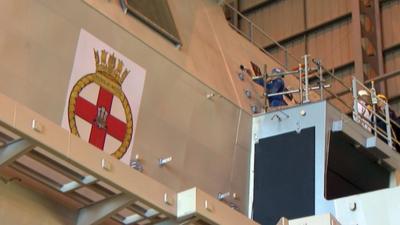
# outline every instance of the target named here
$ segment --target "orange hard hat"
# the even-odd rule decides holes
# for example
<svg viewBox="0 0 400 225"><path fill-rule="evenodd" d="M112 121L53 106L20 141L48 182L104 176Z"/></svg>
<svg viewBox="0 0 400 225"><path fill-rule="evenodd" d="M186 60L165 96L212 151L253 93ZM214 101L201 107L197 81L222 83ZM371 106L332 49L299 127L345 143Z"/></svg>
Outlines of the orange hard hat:
<svg viewBox="0 0 400 225"><path fill-rule="evenodd" d="M387 97L386 96L382 94L378 94L377 97L382 100L386 102L387 102Z"/></svg>

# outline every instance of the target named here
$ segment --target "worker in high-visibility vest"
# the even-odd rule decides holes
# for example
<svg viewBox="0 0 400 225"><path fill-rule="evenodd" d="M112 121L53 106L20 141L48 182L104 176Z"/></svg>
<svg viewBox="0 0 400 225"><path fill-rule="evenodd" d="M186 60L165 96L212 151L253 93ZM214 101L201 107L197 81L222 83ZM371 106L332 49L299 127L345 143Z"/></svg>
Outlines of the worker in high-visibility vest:
<svg viewBox="0 0 400 225"><path fill-rule="evenodd" d="M358 95L357 112L353 114L353 120L358 123L360 123L363 127L369 131L371 131L371 126L372 128L371 121L372 115L371 108L372 110L371 104L371 100L370 96L366 90L360 90L359 92L358 90Z"/></svg>

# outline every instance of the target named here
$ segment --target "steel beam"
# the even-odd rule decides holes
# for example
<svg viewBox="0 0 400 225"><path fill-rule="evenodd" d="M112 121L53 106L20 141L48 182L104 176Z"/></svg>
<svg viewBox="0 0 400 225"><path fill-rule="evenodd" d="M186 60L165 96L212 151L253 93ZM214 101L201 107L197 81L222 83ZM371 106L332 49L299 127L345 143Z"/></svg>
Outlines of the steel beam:
<svg viewBox="0 0 400 225"><path fill-rule="evenodd" d="M242 14L247 15L251 14L252 13L261 9L263 9L269 6L274 3L278 2L280 0L266 0L264 1L259 3L246 9L241 11Z"/></svg>
<svg viewBox="0 0 400 225"><path fill-rule="evenodd" d="M137 214L136 214L129 216L124 219L123 222L125 224L133 224L138 222L144 219L143 217Z"/></svg>
<svg viewBox="0 0 400 225"><path fill-rule="evenodd" d="M383 3L384 4L390 3L395 1L397 0L379 0L380 6L381 8Z"/></svg>
<svg viewBox="0 0 400 225"><path fill-rule="evenodd" d="M41 183L53 189L58 191L60 188L61 187L60 184L44 175L34 170L33 171L30 167L23 165L25 164L20 163L17 161L16 161L9 166L14 169L18 172L22 174L31 178L37 182Z"/></svg>
<svg viewBox="0 0 400 225"><path fill-rule="evenodd" d="M66 193L64 192L69 192L75 190L84 186L90 185L91 184L97 181L98 180L94 177L90 175L86 175L82 180L76 181L72 181L61 186L60 191Z"/></svg>
<svg viewBox="0 0 400 225"><path fill-rule="evenodd" d="M367 84L371 82L372 81L378 82L389 79L390 78L394 77L398 75L400 75L400 70L394 70L396 71L392 71L385 74L374 79L371 79L364 82L364 84Z"/></svg>
<svg viewBox="0 0 400 225"><path fill-rule="evenodd" d="M85 178L85 177L67 166L64 165L47 156L46 155L34 150L30 152L26 155L37 161L49 167L49 168L53 169L62 174L70 178L71 179L79 182Z"/></svg>
<svg viewBox="0 0 400 225"><path fill-rule="evenodd" d="M98 202L91 205L83 208L79 210L79 213L77 219L76 225L94 225L100 223L109 217L113 214L124 208L136 200L133 196L125 193L123 193L112 197Z"/></svg>
<svg viewBox="0 0 400 225"><path fill-rule="evenodd" d="M309 36L309 35L321 30L331 27L339 23L342 23L346 21L350 21L352 17L352 13L346 13L344 14L339 16L328 21L324 22L321 23L311 27L308 27L304 30L286 37L276 41L282 45L284 45L304 37L305 36ZM275 43L273 43L263 48L267 51L270 51L277 47Z"/></svg>
<svg viewBox="0 0 400 225"><path fill-rule="evenodd" d="M32 141L25 139L19 139L15 141L7 144L3 146L1 146L0 151L0 166L4 166L8 165L21 156L25 153L33 149L35 146Z"/></svg>
<svg viewBox="0 0 400 225"><path fill-rule="evenodd" d="M371 79L364 81L364 84L367 85L372 81L376 81L374 82L376 83L380 82L385 81L390 78L392 78L396 76L400 75L400 70L396 70L385 74L374 79ZM341 96L349 93L351 91L347 90L346 90L336 93L338 96ZM334 99L330 97L326 100ZM391 99L388 100L391 101Z"/></svg>
<svg viewBox="0 0 400 225"><path fill-rule="evenodd" d="M354 61L349 61L349 62L339 65L333 68L328 69L326 68L322 70L324 71L322 75L324 79L324 80L330 78L330 77L335 80L337 79L332 78L328 72L326 71L330 71L334 74L337 74L342 72L343 71L351 69L354 67ZM316 82L320 80L319 74L315 74L317 75L313 75L309 76L310 83L311 82ZM352 75L354 73L352 73L348 75ZM341 85L344 87L344 84Z"/></svg>
<svg viewBox="0 0 400 225"><path fill-rule="evenodd" d="M391 45L383 49L383 52L384 56L385 56L390 53L392 53L396 51L399 51L400 47L400 42L398 42L396 43Z"/></svg>
<svg viewBox="0 0 400 225"><path fill-rule="evenodd" d="M62 186L60 189L61 192L66 193L64 192L69 192L77 189L81 187L81 186L78 182L74 181L72 181L68 183L63 185Z"/></svg>

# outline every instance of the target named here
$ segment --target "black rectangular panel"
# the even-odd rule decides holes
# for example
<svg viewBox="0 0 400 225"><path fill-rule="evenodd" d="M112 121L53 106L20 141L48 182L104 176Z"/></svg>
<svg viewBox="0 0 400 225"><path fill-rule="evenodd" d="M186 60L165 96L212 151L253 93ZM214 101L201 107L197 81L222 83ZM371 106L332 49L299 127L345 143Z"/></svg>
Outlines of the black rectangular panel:
<svg viewBox="0 0 400 225"><path fill-rule="evenodd" d="M389 187L390 171L382 165L379 164L377 159L366 149L361 145L357 143L350 137L346 134L342 132L331 132L329 143L329 148L327 172L326 180L325 195L327 199L334 199L381 189Z"/></svg>
<svg viewBox="0 0 400 225"><path fill-rule="evenodd" d="M290 219L313 215L315 206L314 200L315 194L315 127L311 128L303 129L300 133L292 132L276 136L260 139L258 144L255 145L254 187L253 219L263 225L275 225L282 216Z"/></svg>

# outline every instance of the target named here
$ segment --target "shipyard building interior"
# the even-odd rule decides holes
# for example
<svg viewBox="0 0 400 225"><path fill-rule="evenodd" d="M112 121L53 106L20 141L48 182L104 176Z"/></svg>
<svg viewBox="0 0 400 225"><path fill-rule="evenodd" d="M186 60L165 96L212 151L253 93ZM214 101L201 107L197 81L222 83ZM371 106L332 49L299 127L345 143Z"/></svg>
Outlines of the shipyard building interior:
<svg viewBox="0 0 400 225"><path fill-rule="evenodd" d="M0 206L0 225L7 225L324 225L400 225L400 0L68 0L0 0Z"/></svg>

